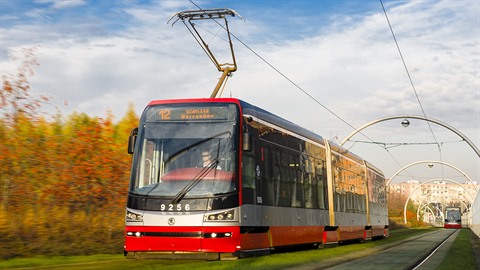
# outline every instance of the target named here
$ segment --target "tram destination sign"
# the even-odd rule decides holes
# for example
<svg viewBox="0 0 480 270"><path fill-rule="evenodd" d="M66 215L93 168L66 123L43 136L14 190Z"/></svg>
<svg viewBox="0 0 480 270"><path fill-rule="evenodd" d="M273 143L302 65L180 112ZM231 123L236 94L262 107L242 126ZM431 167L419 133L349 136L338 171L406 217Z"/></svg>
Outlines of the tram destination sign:
<svg viewBox="0 0 480 270"><path fill-rule="evenodd" d="M228 107L224 106L188 106L184 107L160 107L155 110L155 121L191 121L214 120L225 120L229 118Z"/></svg>

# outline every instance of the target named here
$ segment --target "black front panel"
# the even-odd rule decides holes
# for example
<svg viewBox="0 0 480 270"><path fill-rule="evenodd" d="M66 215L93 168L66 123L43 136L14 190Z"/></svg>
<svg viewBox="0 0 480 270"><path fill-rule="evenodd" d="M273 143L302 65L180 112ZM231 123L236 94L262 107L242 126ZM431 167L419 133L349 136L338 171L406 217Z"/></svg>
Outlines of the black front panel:
<svg viewBox="0 0 480 270"><path fill-rule="evenodd" d="M173 212L184 212L201 211L225 209L236 207L238 206L238 193L211 198L185 199L176 204L172 204L172 199L158 198L151 197L130 195L128 196L127 207L133 209L150 211Z"/></svg>

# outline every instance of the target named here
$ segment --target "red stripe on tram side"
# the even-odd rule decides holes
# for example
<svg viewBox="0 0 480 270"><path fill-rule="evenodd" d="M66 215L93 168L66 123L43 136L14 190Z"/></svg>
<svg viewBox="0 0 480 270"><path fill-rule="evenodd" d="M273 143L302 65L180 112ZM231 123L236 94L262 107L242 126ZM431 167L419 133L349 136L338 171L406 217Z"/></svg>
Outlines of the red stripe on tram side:
<svg viewBox="0 0 480 270"><path fill-rule="evenodd" d="M270 248L270 242L269 233L267 232L265 233L245 234L241 234L241 238L240 242L241 250L252 250Z"/></svg>
<svg viewBox="0 0 480 270"><path fill-rule="evenodd" d="M298 244L317 243L321 243L322 241L323 232L324 226L274 226L270 227L272 246L285 246Z"/></svg>
<svg viewBox="0 0 480 270"><path fill-rule="evenodd" d="M365 227L363 226L340 226L338 230L339 230L339 241L353 240L357 239L361 239L364 237L364 233Z"/></svg>
<svg viewBox="0 0 480 270"><path fill-rule="evenodd" d="M385 229L385 226L372 226L372 237L379 237L383 236L388 235L388 229Z"/></svg>

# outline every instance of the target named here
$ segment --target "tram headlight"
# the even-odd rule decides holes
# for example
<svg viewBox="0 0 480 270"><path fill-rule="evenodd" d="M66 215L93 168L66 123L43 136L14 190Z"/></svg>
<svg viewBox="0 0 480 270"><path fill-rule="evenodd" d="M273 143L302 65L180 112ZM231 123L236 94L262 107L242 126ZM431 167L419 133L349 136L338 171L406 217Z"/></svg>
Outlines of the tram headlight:
<svg viewBox="0 0 480 270"><path fill-rule="evenodd" d="M142 233L137 231L137 232L128 231L126 234L127 236L134 237L132 236L138 237L138 238L143 236L143 235Z"/></svg>
<svg viewBox="0 0 480 270"><path fill-rule="evenodd" d="M228 210L230 211L219 212L221 213L209 214L204 216L204 221L230 221L234 220L235 215L234 214L234 210Z"/></svg>
<svg viewBox="0 0 480 270"><path fill-rule="evenodd" d="M139 214L131 212L127 210L126 215L126 221L140 222L143 221L143 214Z"/></svg>

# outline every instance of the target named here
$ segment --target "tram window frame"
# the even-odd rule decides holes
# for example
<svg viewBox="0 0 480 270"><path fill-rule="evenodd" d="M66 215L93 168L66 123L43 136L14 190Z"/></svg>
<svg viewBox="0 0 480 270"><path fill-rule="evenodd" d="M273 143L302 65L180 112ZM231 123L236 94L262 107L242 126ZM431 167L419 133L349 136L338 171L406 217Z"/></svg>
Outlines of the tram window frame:
<svg viewBox="0 0 480 270"><path fill-rule="evenodd" d="M318 208L321 209L328 209L328 187L327 178L326 161L324 161L320 159L314 159L316 164L315 165L315 175L317 187L317 196ZM320 194L322 194L321 198Z"/></svg>
<svg viewBox="0 0 480 270"><path fill-rule="evenodd" d="M360 165L355 162L337 154L333 154L332 160L334 160L332 166L334 190L334 211L352 213L366 214L366 204L362 204L361 202L366 200L366 179L364 174L361 170Z"/></svg>
<svg viewBox="0 0 480 270"><path fill-rule="evenodd" d="M280 151L278 151L278 155L280 159L280 164L279 173L280 171L278 182L279 180L278 198L276 206L291 207L291 192L290 188L291 184L290 173L288 165L288 155Z"/></svg>
<svg viewBox="0 0 480 270"><path fill-rule="evenodd" d="M260 178L262 189L261 187L262 204L267 206L271 206L275 205L275 184L273 178L273 169L270 146L260 139L260 146L262 154L261 160L263 165L263 173Z"/></svg>
<svg viewBox="0 0 480 270"><path fill-rule="evenodd" d="M253 155L244 153L242 160L242 185L243 203L248 204L255 204L256 185L255 184L255 160Z"/></svg>
<svg viewBox="0 0 480 270"><path fill-rule="evenodd" d="M328 200L326 166L326 150L327 149L263 125L256 122L258 130L265 130L265 132L260 132L258 137L264 174L262 176L262 189L263 205L270 205L282 207L289 207L321 209L324 210L328 209ZM305 203L310 198L310 204ZM300 149L310 149L307 151ZM295 197L293 192L296 192Z"/></svg>

